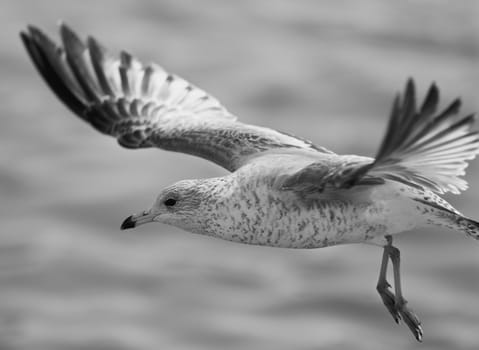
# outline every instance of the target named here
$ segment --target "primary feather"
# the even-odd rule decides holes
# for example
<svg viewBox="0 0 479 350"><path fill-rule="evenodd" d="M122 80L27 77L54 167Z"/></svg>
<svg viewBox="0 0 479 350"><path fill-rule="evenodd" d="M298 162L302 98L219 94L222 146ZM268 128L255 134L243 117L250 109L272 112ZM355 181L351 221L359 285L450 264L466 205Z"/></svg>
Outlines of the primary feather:
<svg viewBox="0 0 479 350"><path fill-rule="evenodd" d="M431 86L420 109L416 108L415 88L413 81L409 79L403 97L397 96L394 102L386 134L375 159L350 155L336 155L332 157L325 156L319 161L308 165L286 179L282 188L301 191L319 191L349 188L354 185L368 185L381 184L387 179L403 183L416 188L429 189L440 194L449 191L456 194L467 188L467 182L462 178L469 161L479 153L479 133L471 130L474 120L473 114L463 117L458 116L460 102L457 98L442 113L436 114L439 101L439 91L435 84Z"/></svg>
<svg viewBox="0 0 479 350"><path fill-rule="evenodd" d="M370 172L371 174L422 187L428 188L438 193L451 192L456 194L467 189L467 182L460 177L464 175L468 160L473 159L479 152L479 133L471 130L474 120L474 115L459 116L460 100L456 98L442 113L436 114L439 101L439 91L435 84L431 86L420 109L416 109L415 89L413 81L409 79L403 98L397 97L394 103L388 128L382 144Z"/></svg>
<svg viewBox="0 0 479 350"><path fill-rule="evenodd" d="M60 31L63 47L58 46L37 28L30 26L28 32L22 32L21 36L29 54L42 76L60 99L76 114L101 132L116 137L121 146L133 148L156 147L196 155L212 161L231 171L235 170L246 162L252 155L273 149L286 148L307 149L325 153L333 153L323 148L314 146L311 142L267 128L242 123L224 108L217 99L179 77L168 73L156 64L145 65L129 54L122 51L118 58L111 54L93 38L88 38L85 44L66 24L61 24Z"/></svg>

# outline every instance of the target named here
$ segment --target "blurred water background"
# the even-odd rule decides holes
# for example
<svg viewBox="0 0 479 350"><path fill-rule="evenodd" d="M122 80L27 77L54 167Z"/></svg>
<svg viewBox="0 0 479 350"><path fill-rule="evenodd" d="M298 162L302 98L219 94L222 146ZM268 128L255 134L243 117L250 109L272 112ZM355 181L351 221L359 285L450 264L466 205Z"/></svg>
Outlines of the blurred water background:
<svg viewBox="0 0 479 350"><path fill-rule="evenodd" d="M424 323L425 342L418 345L405 327L397 327L381 303L375 289L382 250L362 245L303 251L245 246L189 234L161 224L143 226L123 233L118 229L125 216L148 207L161 188L180 179L217 176L226 173L219 167L194 157L155 150L133 151L119 148L114 140L101 135L67 111L40 80L21 44L17 33L29 23L36 24L57 37L56 21L63 19L83 35L92 34L113 50L127 49L145 61L155 61L213 94L244 121L276 128L305 137L340 153L374 154L382 136L393 96L411 75L416 78L421 96L433 80L441 87L443 106L456 96L463 96L463 112L479 111L479 3L475 1L356 1L350 0L310 1L197 1L189 0L31 1L1 0L0 21L0 160L0 349L56 350L197 349L448 349L479 349L479 243L452 232L439 229L407 233L395 239L402 252L404 293ZM478 219L479 161L468 167L469 192L447 198L462 211Z"/></svg>

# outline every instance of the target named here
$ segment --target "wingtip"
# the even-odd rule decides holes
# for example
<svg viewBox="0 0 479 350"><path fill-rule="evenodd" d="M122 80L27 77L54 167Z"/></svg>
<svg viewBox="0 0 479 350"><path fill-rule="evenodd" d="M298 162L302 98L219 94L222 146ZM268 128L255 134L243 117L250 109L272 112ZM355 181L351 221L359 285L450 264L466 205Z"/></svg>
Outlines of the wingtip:
<svg viewBox="0 0 479 350"><path fill-rule="evenodd" d="M28 36L33 39L45 36L41 30L37 27L33 25L27 25Z"/></svg>
<svg viewBox="0 0 479 350"><path fill-rule="evenodd" d="M121 65L125 67L127 67L131 66L133 60L133 56L131 54L124 50L123 50L121 51L120 52L120 57Z"/></svg>
<svg viewBox="0 0 479 350"><path fill-rule="evenodd" d="M97 48L101 46L97 40L93 37L89 35L90 36L87 36L86 42L89 47L93 47Z"/></svg>
<svg viewBox="0 0 479 350"><path fill-rule="evenodd" d="M60 19L59 21L58 19L57 25L59 29L60 32L66 31L69 32L73 32L73 31L64 20Z"/></svg>
<svg viewBox="0 0 479 350"><path fill-rule="evenodd" d="M40 30L39 28L33 25L29 24L26 27L29 33L35 32L39 32Z"/></svg>
<svg viewBox="0 0 479 350"><path fill-rule="evenodd" d="M27 31L21 30L19 33L19 35L22 40L22 41L26 42L24 41L28 41L29 37L27 33L25 32Z"/></svg>
<svg viewBox="0 0 479 350"><path fill-rule="evenodd" d="M62 36L63 38L63 35L68 35L73 32L67 24L66 24L62 21L61 20L58 24L59 29L60 33Z"/></svg>
<svg viewBox="0 0 479 350"><path fill-rule="evenodd" d="M439 89L436 82L434 80L431 84L430 88L429 89L430 92L433 93L438 96L439 94Z"/></svg>
<svg viewBox="0 0 479 350"><path fill-rule="evenodd" d="M413 96L415 93L415 83L413 78L411 77L409 77L406 84L405 95L406 96Z"/></svg>
<svg viewBox="0 0 479 350"><path fill-rule="evenodd" d="M82 41L72 28L65 23L60 21L59 26L60 35L65 47L69 46L72 47L77 47L81 46L82 47L84 46Z"/></svg>
<svg viewBox="0 0 479 350"><path fill-rule="evenodd" d="M415 82L413 77L408 77L406 84L406 91L410 90L414 91L415 89Z"/></svg>
<svg viewBox="0 0 479 350"><path fill-rule="evenodd" d="M435 113L436 112L439 101L439 90L435 82L433 81L430 86L427 92L420 110L420 115L421 115L425 118Z"/></svg>
<svg viewBox="0 0 479 350"><path fill-rule="evenodd" d="M449 114L455 114L459 113L462 103L461 97L460 99L459 97L455 99L446 110L447 110Z"/></svg>
<svg viewBox="0 0 479 350"><path fill-rule="evenodd" d="M47 46L48 47L52 47L56 45L54 43L49 36L45 34L42 30L37 27L33 25L28 25L26 34L27 39L34 42L38 45L43 47Z"/></svg>
<svg viewBox="0 0 479 350"><path fill-rule="evenodd" d="M466 124L470 124L471 125L475 122L476 118L476 114L474 113L472 113L470 114L463 118L463 119Z"/></svg>
<svg viewBox="0 0 479 350"><path fill-rule="evenodd" d="M30 53L31 49L31 39L28 33L27 32L22 30L19 33L20 38L26 50Z"/></svg>

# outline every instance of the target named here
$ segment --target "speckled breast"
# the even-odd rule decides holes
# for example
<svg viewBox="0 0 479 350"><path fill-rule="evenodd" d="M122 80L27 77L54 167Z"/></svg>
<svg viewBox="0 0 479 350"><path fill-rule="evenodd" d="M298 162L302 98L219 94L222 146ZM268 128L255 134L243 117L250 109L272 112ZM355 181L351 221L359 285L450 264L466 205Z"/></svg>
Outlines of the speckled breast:
<svg viewBox="0 0 479 350"><path fill-rule="evenodd" d="M241 189L232 190L230 195L224 197L210 213L213 217L210 222L216 222L210 234L220 238L242 243L250 244L292 248L316 248L345 243L357 243L370 240L387 233L388 227L382 218L387 214L387 207L383 202L373 203L367 200L356 202L345 200L302 200L295 192L276 190L268 183L241 184Z"/></svg>

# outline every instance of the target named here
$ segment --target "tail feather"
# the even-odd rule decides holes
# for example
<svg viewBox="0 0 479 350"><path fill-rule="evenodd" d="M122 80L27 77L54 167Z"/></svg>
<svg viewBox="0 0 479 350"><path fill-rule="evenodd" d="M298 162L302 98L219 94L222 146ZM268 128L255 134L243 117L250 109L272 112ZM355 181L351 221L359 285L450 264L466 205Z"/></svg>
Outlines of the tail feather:
<svg viewBox="0 0 479 350"><path fill-rule="evenodd" d="M479 240L479 222L476 221L465 217L458 217L456 221L456 223L459 229L464 232L469 236L477 240Z"/></svg>
<svg viewBox="0 0 479 350"><path fill-rule="evenodd" d="M454 100L444 111L436 115L437 108L439 101L439 91L435 84L432 84L420 109L416 110L416 102L414 82L410 79L407 84L403 99L398 95L394 102L388 127L370 174L399 181L412 186L428 188L439 194L449 191L456 194L467 189L467 182L462 178L468 165L467 161L475 158L479 151L479 132L471 130L474 120L474 115L458 116L461 103L459 99Z"/></svg>
<svg viewBox="0 0 479 350"><path fill-rule="evenodd" d="M426 206L427 210L425 212L433 215L434 219L432 220L428 220L428 223L449 228L450 229L463 232L474 239L479 240L479 222L464 216L446 201L435 194L431 194L430 198L426 200L426 199L420 197L412 198L413 200Z"/></svg>

